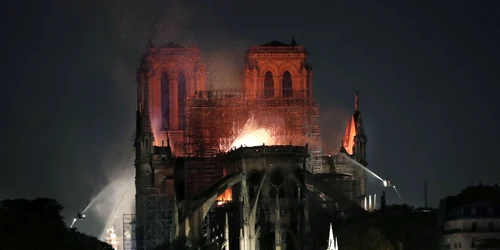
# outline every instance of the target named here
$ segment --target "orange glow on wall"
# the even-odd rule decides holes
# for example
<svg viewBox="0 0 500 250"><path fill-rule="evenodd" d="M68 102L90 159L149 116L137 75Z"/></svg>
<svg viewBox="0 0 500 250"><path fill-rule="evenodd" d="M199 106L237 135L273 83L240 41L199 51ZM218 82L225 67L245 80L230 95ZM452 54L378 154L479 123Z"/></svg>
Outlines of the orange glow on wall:
<svg viewBox="0 0 500 250"><path fill-rule="evenodd" d="M231 187L226 190L222 194L217 197L217 201L219 201L219 203L217 204L221 205L228 201L232 201L232 189ZM227 169L225 168L223 168L223 176L226 176L227 174Z"/></svg>
<svg viewBox="0 0 500 250"><path fill-rule="evenodd" d="M217 198L218 201L222 201L224 202L228 201L232 201L232 189L230 188L229 187L226 191Z"/></svg>

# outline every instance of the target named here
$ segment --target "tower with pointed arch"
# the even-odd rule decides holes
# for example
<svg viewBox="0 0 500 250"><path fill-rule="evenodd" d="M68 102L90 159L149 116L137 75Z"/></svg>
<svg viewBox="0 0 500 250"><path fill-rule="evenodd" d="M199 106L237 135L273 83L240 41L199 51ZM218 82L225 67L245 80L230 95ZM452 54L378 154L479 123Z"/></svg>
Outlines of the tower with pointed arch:
<svg viewBox="0 0 500 250"><path fill-rule="evenodd" d="M304 46L298 46L294 37L289 45L278 41L273 41L260 46L253 46L245 53L245 64L244 87L249 96L254 98L297 97L306 97L312 100L312 66L307 62L308 54Z"/></svg>
<svg viewBox="0 0 500 250"><path fill-rule="evenodd" d="M159 146L167 140L167 131L170 138L172 149L176 155L183 155L183 133L186 127L185 121L187 97L194 96L197 91L201 91L206 89L206 73L204 64L201 61L199 48L189 48L171 42L160 46L154 46L150 38L147 46L147 53L142 57L143 64L147 66L140 69L140 74L149 73L149 78L143 83L148 85L149 89L149 100L152 127L155 138L155 145Z"/></svg>

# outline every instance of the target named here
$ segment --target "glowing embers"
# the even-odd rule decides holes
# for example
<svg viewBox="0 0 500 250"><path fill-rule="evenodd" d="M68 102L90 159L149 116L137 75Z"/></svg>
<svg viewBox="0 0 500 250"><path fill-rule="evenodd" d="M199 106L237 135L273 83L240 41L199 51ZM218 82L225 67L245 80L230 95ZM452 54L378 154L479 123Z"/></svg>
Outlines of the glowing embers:
<svg viewBox="0 0 500 250"><path fill-rule="evenodd" d="M110 227L106 232L106 236L105 238L107 243L111 245L113 248L114 249L118 249L119 240L117 239L117 235L116 235L114 227Z"/></svg>
<svg viewBox="0 0 500 250"><path fill-rule="evenodd" d="M217 197L217 205L220 206L221 206L227 203L228 202L232 201L232 190L233 189L229 188L225 190L224 193L223 193Z"/></svg>
<svg viewBox="0 0 500 250"><path fill-rule="evenodd" d="M221 206L225 204L230 201L232 201L232 189L233 188L229 187L223 193L217 197L217 206ZM224 177L227 176L227 169L225 168L223 168L223 175Z"/></svg>
<svg viewBox="0 0 500 250"><path fill-rule="evenodd" d="M259 146L264 144L269 145L275 145L276 143L270 132L266 129L260 127L254 117L252 116L245 124L243 128L231 145L230 148L237 148L242 146L247 147Z"/></svg>

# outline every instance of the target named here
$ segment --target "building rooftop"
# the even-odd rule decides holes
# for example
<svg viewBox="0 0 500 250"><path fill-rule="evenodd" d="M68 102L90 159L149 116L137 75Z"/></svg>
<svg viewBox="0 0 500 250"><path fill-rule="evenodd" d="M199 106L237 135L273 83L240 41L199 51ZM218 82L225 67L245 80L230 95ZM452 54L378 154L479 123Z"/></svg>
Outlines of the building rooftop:
<svg viewBox="0 0 500 250"><path fill-rule="evenodd" d="M260 46L265 47L282 47L291 46L293 45L283 43L283 42L278 41L274 40L272 41L267 43L263 45Z"/></svg>

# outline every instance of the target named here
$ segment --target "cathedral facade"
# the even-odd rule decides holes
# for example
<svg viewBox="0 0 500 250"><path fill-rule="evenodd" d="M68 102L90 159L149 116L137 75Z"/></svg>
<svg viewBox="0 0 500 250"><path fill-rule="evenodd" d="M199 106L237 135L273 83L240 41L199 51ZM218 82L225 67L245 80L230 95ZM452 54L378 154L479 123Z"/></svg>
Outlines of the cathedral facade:
<svg viewBox="0 0 500 250"><path fill-rule="evenodd" d="M313 98L313 73L305 46L299 46L293 38L291 43L287 44L276 41L249 48L244 57L244 76L241 88L236 90L216 89L207 89L207 77L205 67L201 61L201 52L196 48L189 48L173 43L156 46L150 40L137 72L138 88L137 126L135 138L136 158L136 234L138 249L148 249L148 246L160 244L166 235L172 238L189 231L197 237L201 234L192 222L186 222L193 208L189 203L196 202L222 180L236 175L243 170L243 181L250 165L229 163L228 159L248 148L260 159L244 162L256 162L254 171L273 174L272 169L283 169L279 173L286 173L283 183L275 180L272 188L264 185L262 191L266 201L260 201L245 187L237 186L235 194L242 200L250 198L255 200L249 202L267 213L261 217L266 218L262 225L282 227L285 220L297 230L296 234L301 235L307 220L303 203L305 186L301 186L305 174L323 176L335 182L348 184L338 185L336 192L358 205L366 193L366 178L364 170L353 164L352 160L366 166L366 138L359 108L359 98L356 94L354 113L349 119L341 147L338 153L332 156L323 157L319 124L319 109ZM297 145L307 151L304 157L275 157L268 163L262 152L290 154ZM218 200L232 201L232 188L225 186ZM286 235L284 231L268 239L285 250L287 245L275 242ZM276 216L281 216L281 210L288 212L277 220ZM286 204L276 210L275 204ZM293 180L288 181L289 176L298 176ZM280 201L283 197L292 201Z"/></svg>

